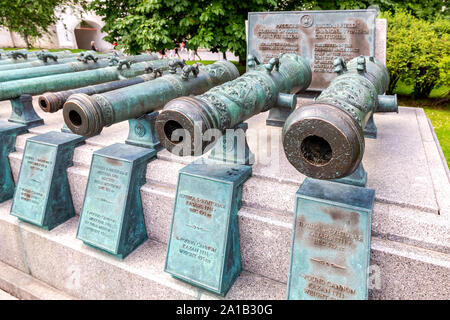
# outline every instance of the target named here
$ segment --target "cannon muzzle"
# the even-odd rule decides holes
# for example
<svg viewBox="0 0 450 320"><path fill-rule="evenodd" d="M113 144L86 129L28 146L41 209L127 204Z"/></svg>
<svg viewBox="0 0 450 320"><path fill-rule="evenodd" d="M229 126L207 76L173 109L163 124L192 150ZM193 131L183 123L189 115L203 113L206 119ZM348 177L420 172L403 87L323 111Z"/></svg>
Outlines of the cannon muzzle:
<svg viewBox="0 0 450 320"><path fill-rule="evenodd" d="M64 121L72 132L81 135L88 137L99 134L105 126L109 126L118 122L137 118L145 114L161 109L166 103L175 98L195 94L200 94L217 85L237 78L240 74L234 64L226 61L219 61L207 66L183 66L182 74L167 74L154 80L99 94L89 95L82 93L78 93L71 95L64 105L63 110Z"/></svg>
<svg viewBox="0 0 450 320"><path fill-rule="evenodd" d="M364 153L365 143L363 130L374 112L398 112L397 100L396 96L387 96L383 95L389 83L389 77L386 67L374 58L361 56L353 59L346 66L341 58L335 59L335 71L339 74L317 98L313 103L300 107L291 114L286 121L283 129L282 140L285 153L288 160L298 171L310 177L318 179L338 179L349 175L355 171L361 162Z"/></svg>
<svg viewBox="0 0 450 320"><path fill-rule="evenodd" d="M274 107L289 105L293 109L296 103L296 93L305 89L310 85L312 73L308 63L300 56L288 53L273 59L267 64L256 66L255 61L251 64L253 70L246 73L237 79L216 87L199 96L177 98L168 103L156 118L156 131L161 144L169 151L179 156L196 155L201 155L209 150L226 129L232 129L242 122L259 113L264 112Z"/></svg>

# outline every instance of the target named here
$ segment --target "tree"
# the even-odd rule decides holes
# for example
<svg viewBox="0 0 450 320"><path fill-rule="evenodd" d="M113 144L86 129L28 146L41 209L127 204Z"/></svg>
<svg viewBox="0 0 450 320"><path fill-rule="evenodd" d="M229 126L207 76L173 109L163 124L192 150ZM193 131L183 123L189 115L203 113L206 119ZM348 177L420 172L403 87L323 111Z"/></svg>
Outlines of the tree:
<svg viewBox="0 0 450 320"><path fill-rule="evenodd" d="M85 0L4 0L0 0L0 26L8 28L11 32L15 32L19 33L26 43L28 48L31 48L30 38L35 37L39 37L48 32L49 27L56 23L57 18L54 10L63 6L70 6L73 8L77 5L85 6Z"/></svg>
<svg viewBox="0 0 450 320"><path fill-rule="evenodd" d="M265 11L276 8L276 0L249 0L245 1L231 0L226 1L216 0L199 0L195 1L183 0L143 0L127 1L105 0L94 0L89 7L99 15L104 16L105 27L101 30L108 33L107 41L119 40L119 47L124 48L129 53L135 54L143 50L158 51L164 49L172 49L174 45L185 39L189 41L189 45L192 50L201 47L209 48L214 52L224 52L228 50L238 55L241 59L245 60L246 41L245 34L245 22L249 11ZM125 7L123 11L121 4Z"/></svg>

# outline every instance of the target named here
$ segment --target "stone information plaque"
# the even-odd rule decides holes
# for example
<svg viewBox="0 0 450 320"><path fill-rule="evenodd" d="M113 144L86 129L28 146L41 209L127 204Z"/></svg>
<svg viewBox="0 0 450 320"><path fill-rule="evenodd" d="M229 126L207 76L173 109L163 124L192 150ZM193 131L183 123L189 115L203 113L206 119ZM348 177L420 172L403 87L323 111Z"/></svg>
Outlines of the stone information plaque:
<svg viewBox="0 0 450 320"><path fill-rule="evenodd" d="M28 130L26 125L18 124L5 121L0 121L0 203L1 203L12 198L14 194L15 186L11 170L11 168L8 156L11 153L15 151L15 146L16 138L18 135L26 133Z"/></svg>
<svg viewBox="0 0 450 320"><path fill-rule="evenodd" d="M342 57L346 62L354 57L362 55L375 55L375 22L377 14L377 10L348 10L332 11L325 11L272 12L248 13L248 34L247 53L256 57L261 63L265 63L282 53L294 52L304 57L309 61L313 73L312 82L308 90L324 90L334 77L333 59L338 56Z"/></svg>
<svg viewBox="0 0 450 320"><path fill-rule="evenodd" d="M241 261L237 215L241 202L242 184L251 174L251 167L243 165L223 164L216 164L212 161L200 159L180 170L179 177L166 260L165 271L175 277L218 294L225 295L241 272Z"/></svg>
<svg viewBox="0 0 450 320"><path fill-rule="evenodd" d="M325 300L348 299L353 300L368 299L368 281L370 254L371 217L374 200L374 190L340 183L306 178L296 194L296 206L294 220L287 298L294 300L301 300L318 299Z"/></svg>
<svg viewBox="0 0 450 320"><path fill-rule="evenodd" d="M147 235L145 225L140 194L140 188L145 182L145 175L148 162L156 156L156 150L117 143L101 149L93 154L87 186L78 228L77 237L85 243L121 258L125 257L147 239Z"/></svg>
<svg viewBox="0 0 450 320"><path fill-rule="evenodd" d="M72 165L72 161L74 148L83 143L85 138L81 136L67 133L53 131L27 139L16 188L11 209L11 215L18 217L20 219L36 225L45 229L49 230L64 222L75 215L74 211L66 169Z"/></svg>

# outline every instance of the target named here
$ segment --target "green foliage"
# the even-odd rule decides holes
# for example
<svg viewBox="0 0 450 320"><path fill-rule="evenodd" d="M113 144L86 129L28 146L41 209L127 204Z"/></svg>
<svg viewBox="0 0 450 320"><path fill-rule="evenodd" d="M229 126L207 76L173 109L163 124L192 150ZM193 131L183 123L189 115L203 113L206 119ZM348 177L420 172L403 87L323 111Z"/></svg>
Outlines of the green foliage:
<svg viewBox="0 0 450 320"><path fill-rule="evenodd" d="M391 75L391 81L389 92L393 91L398 81L400 80L409 85L413 86L412 97L427 97L436 84L448 85L448 75L450 72L448 60L448 54L450 51L450 46L448 28L449 20L438 20L437 25L431 22L419 19L406 12L401 10L394 14L385 12L382 16L388 20L387 43L387 66Z"/></svg>
<svg viewBox="0 0 450 320"><path fill-rule="evenodd" d="M128 1L106 0L93 0L90 7L99 15L104 16L105 27L101 30L108 33L107 41L118 40L119 47L124 49L129 53L135 54L143 50L158 51L162 49L171 49L185 38L189 41L189 47L193 49L200 47L210 48L214 52L224 52L228 50L234 53L244 60L246 55L245 22L249 11L265 11L276 8L276 0L253 0L243 1L231 0L227 1L213 0L199 0L195 1L183 0L134 0Z"/></svg>
<svg viewBox="0 0 450 320"><path fill-rule="evenodd" d="M31 47L30 40L31 37L39 37L48 32L48 28L56 22L57 18L55 14L55 8L63 6L73 6L78 4L84 6L86 0L0 0L0 26L8 28L10 31L19 33L25 41L28 47Z"/></svg>

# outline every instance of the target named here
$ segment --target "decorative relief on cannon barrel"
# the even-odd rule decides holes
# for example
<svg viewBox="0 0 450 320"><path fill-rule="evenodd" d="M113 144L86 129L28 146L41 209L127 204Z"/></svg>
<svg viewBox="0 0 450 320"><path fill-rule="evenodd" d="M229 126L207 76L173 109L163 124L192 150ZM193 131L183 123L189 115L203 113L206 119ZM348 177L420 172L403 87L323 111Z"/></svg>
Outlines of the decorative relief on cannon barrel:
<svg viewBox="0 0 450 320"><path fill-rule="evenodd" d="M268 110L288 101L294 101L291 107L295 107L296 99L287 99L286 95L294 97L294 93L307 88L311 81L311 70L306 61L296 54L284 54L277 58L271 59L268 64L260 65L257 59L253 59L253 69L237 79L211 89L206 93L194 97L174 99L166 105L158 117L156 124L156 130L162 145L167 149L176 152L190 150L183 155L196 155L206 152L208 147L212 147L215 142L209 143L203 139L198 139L198 135L209 134L208 130L215 129L222 133L227 129L231 129L255 115ZM185 129L182 141L175 141L171 138L176 129Z"/></svg>

